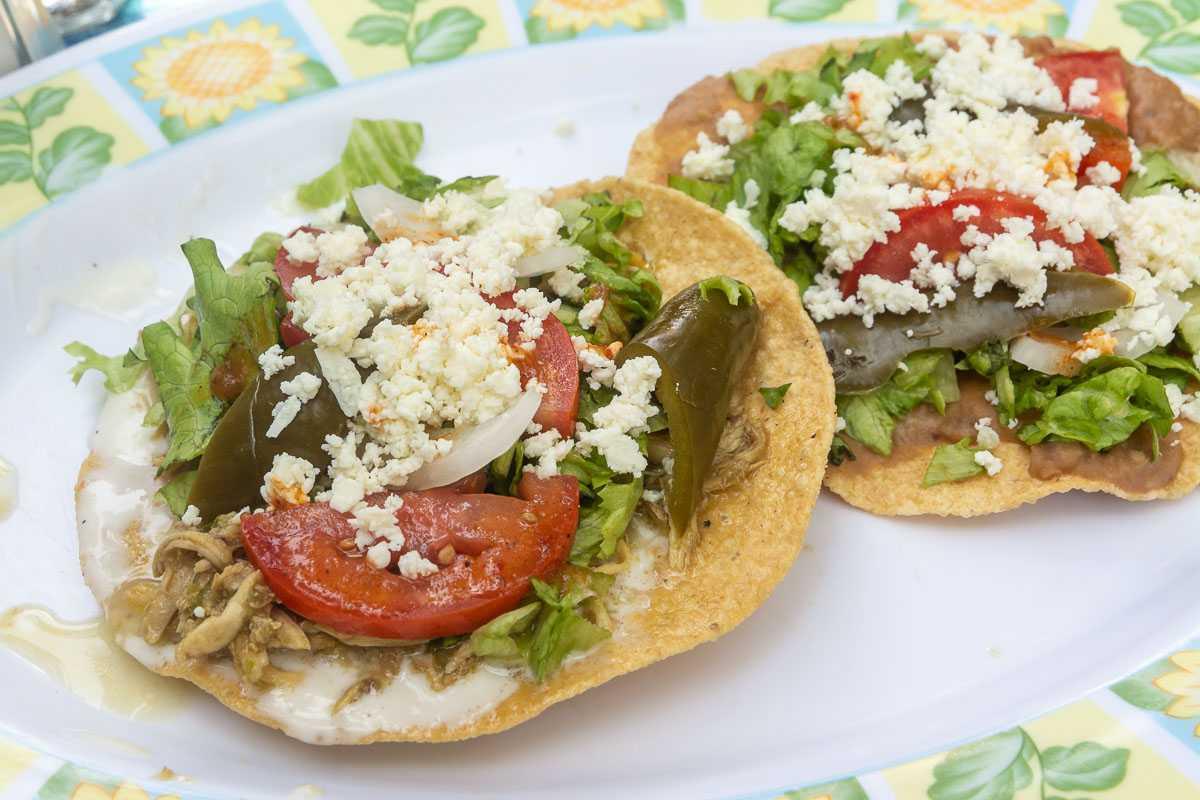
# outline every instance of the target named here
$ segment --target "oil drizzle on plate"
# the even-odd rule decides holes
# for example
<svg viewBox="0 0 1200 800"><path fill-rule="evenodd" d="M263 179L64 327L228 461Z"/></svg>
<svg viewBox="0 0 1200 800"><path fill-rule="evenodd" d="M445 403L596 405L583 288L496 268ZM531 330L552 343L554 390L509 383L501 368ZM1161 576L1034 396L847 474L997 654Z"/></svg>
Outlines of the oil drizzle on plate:
<svg viewBox="0 0 1200 800"><path fill-rule="evenodd" d="M159 676L142 666L116 644L101 621L63 622L47 609L36 606L19 606L0 613L0 644L21 656L92 706L134 719L147 720L168 718L186 704L191 696L190 687L182 682Z"/></svg>
<svg viewBox="0 0 1200 800"><path fill-rule="evenodd" d="M18 504L18 480L16 468L4 459L0 457L0 522L12 514Z"/></svg>

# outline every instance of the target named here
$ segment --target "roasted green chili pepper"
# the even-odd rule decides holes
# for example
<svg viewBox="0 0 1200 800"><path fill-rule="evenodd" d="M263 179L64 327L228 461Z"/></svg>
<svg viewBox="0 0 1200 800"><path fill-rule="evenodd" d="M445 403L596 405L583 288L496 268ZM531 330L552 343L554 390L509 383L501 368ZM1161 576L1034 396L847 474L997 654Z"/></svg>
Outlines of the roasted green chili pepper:
<svg viewBox="0 0 1200 800"><path fill-rule="evenodd" d="M1129 304L1133 299L1133 291L1121 282L1087 272L1047 273L1048 284L1042 306L1016 308L1017 292L1009 286L1001 286L979 299L967 288L961 289L956 299L929 314L911 313L900 316L890 314L876 318L874 326L868 329L859 317L843 317L819 323L818 328L832 369L839 394L868 391L886 382L903 359L913 352L937 348L971 351L990 340L1007 341L1020 335L1067 320L1113 310Z"/></svg>
<svg viewBox="0 0 1200 800"><path fill-rule="evenodd" d="M703 485L725 426L732 393L750 357L759 326L760 310L749 287L729 277L714 277L690 286L663 305L655 318L619 352L617 363L640 356L651 356L657 360L662 372L656 386L656 396L667 416L674 461L667 499L673 546L678 542L688 527L700 499Z"/></svg>
<svg viewBox="0 0 1200 800"><path fill-rule="evenodd" d="M275 438L266 438L265 433L271 424L273 407L286 398L279 385L303 372L322 375L311 339L290 349L286 353L295 357L295 363L265 381L259 373L220 420L202 457L187 502L197 507L203 519L208 520L219 515L263 504L260 492L264 475L271 470L274 456L285 452L308 461L321 471L331 459L320 447L327 435L344 433L348 422L327 382L323 381L317 396L304 404L294 420Z"/></svg>

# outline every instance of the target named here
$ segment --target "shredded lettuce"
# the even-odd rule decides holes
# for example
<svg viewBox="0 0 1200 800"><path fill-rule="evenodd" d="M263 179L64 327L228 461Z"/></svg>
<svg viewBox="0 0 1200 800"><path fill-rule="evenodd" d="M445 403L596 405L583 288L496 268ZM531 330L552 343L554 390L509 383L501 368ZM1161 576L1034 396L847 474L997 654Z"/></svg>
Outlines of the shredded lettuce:
<svg viewBox="0 0 1200 800"><path fill-rule="evenodd" d="M1178 295L1181 300L1191 305L1190 309L1177 326L1177 340L1190 352L1194 354L1200 353L1200 286L1195 286Z"/></svg>
<svg viewBox="0 0 1200 800"><path fill-rule="evenodd" d="M1032 445L1046 440L1077 441L1098 453L1126 440L1144 423L1149 423L1160 437L1166 434L1174 418L1162 380L1149 374L1145 365L1125 359L1115 359L1099 368L1120 364L1104 371L1085 370L1085 378L1066 389L1049 401L1039 419L1021 429L1018 434L1024 442Z"/></svg>
<svg viewBox="0 0 1200 800"><path fill-rule="evenodd" d="M1181 190L1197 188L1191 179L1175 165L1164 151L1157 149L1147 149L1142 151L1141 156L1143 171L1139 173L1130 173L1120 192L1127 201L1139 197L1156 194L1169 185Z"/></svg>
<svg viewBox="0 0 1200 800"><path fill-rule="evenodd" d="M394 188L413 176L412 163L423 144L423 128L419 123L394 120L355 119L352 123L349 135L338 163L318 177L297 188L297 199L303 206L313 209L326 207L345 199L352 189L378 183Z"/></svg>
<svg viewBox="0 0 1200 800"><path fill-rule="evenodd" d="M494 619L471 634L470 642L473 653L482 657L526 662L538 682L542 681L556 670L570 652L587 650L611 636L609 631L591 622L580 613L580 607L597 594L598 583L591 581L589 586L573 582L562 595L552 586L533 578L531 601Z"/></svg>
<svg viewBox="0 0 1200 800"><path fill-rule="evenodd" d="M161 498L176 517L182 517L188 506L187 499L197 475L197 469L181 471L175 475L157 491L157 495Z"/></svg>
<svg viewBox="0 0 1200 800"><path fill-rule="evenodd" d="M980 449L971 445L970 437L961 439L953 444L942 444L937 447L923 476L922 485L927 488L943 483L963 480L985 473L985 468L975 462L975 455Z"/></svg>
<svg viewBox="0 0 1200 800"><path fill-rule="evenodd" d="M211 384L213 371L229 357L252 367L259 353L278 342L277 305L277 279L269 262L252 263L239 275L227 273L221 264L212 240L194 239L181 246L192 270L195 293L188 302L198 321L196 335L188 338L165 321L152 324L142 331L142 341L148 363L157 382L169 432L169 445L160 470L200 457L227 403L214 395Z"/></svg>
<svg viewBox="0 0 1200 800"><path fill-rule="evenodd" d="M541 681L559 667L567 655L574 651L588 650L611 636L609 631L587 620L579 613L578 606L593 594L591 588L573 586L561 595L551 586L533 578L532 586L543 607L534 626L532 641L529 645L528 656L529 665L536 680Z"/></svg>
<svg viewBox="0 0 1200 800"><path fill-rule="evenodd" d="M132 388L145 370L146 366L145 362L128 353L118 356L104 356L86 344L76 341L65 346L64 350L79 361L69 370L72 380L76 385L89 370L96 370L104 376L104 386L109 393L116 394L122 393Z"/></svg>
<svg viewBox="0 0 1200 800"><path fill-rule="evenodd" d="M779 407L782 403L792 383L787 383L774 387L760 387L758 391L762 396L767 406L773 410Z"/></svg>
<svg viewBox="0 0 1200 800"><path fill-rule="evenodd" d="M592 328L584 330L575 321L567 325L572 335L579 335L594 343L605 344L615 341L628 341L660 308L662 296L661 289L653 275L636 263L639 259L617 239L616 232L627 220L642 217L643 207L638 199L615 203L607 193L594 193L581 198L568 200L556 206L564 220L563 236L567 241L584 247L590 255L578 269L586 278L583 288L584 302L602 300L601 312Z"/></svg>
<svg viewBox="0 0 1200 800"><path fill-rule="evenodd" d="M837 398L839 415L846 421L845 434L882 456L891 455L892 439L896 421L923 402L931 404L940 413L944 413L946 404L960 398L951 351L942 349L917 352L909 356L886 383L866 393L841 396Z"/></svg>
<svg viewBox="0 0 1200 800"><path fill-rule="evenodd" d="M596 561L603 561L612 557L620 540L624 536L643 493L643 479L639 477L629 483L609 482L595 492L597 502L581 507L579 524L572 547L569 559L574 564L586 566Z"/></svg>

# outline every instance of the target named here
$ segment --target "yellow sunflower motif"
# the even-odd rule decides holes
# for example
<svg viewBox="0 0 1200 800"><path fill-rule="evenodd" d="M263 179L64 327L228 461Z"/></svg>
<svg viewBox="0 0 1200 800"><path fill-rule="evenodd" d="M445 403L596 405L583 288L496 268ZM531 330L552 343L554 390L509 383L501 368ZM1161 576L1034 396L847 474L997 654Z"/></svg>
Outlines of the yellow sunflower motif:
<svg viewBox="0 0 1200 800"><path fill-rule="evenodd" d="M280 36L278 25L263 25L258 19L248 19L231 30L223 20L216 21L207 32L190 31L185 38L164 37L158 44L145 48L142 59L133 66L137 74L131 82L142 90L145 101L163 100L162 116L182 116L188 127L195 128L209 121L223 123L237 107L249 111L262 101L283 102L289 89L300 85L305 81L297 68L308 57L294 50L294 40Z"/></svg>
<svg viewBox="0 0 1200 800"><path fill-rule="evenodd" d="M1011 34L1046 31L1050 18L1063 15L1064 11L1060 4L1051 0L908 0L917 11L917 19L921 22L952 26L968 25L983 28L991 28Z"/></svg>
<svg viewBox="0 0 1200 800"><path fill-rule="evenodd" d="M633 29L640 29L650 20L665 18L667 12L662 0L537 0L530 13L545 20L548 28L553 31L569 29L580 32L596 24L610 29L615 23L623 23Z"/></svg>
<svg viewBox="0 0 1200 800"><path fill-rule="evenodd" d="M1154 685L1163 691L1179 698L1164 710L1166 714L1175 718L1184 719L1200 716L1200 651L1193 650L1176 653L1168 659L1179 669L1162 675L1153 681ZM1200 737L1200 725L1196 730L1196 735Z"/></svg>
<svg viewBox="0 0 1200 800"><path fill-rule="evenodd" d="M142 788L130 783L123 783L110 792L101 786L88 782L84 782L75 787L69 800L150 800L150 796ZM161 795L156 800L181 800L177 795Z"/></svg>

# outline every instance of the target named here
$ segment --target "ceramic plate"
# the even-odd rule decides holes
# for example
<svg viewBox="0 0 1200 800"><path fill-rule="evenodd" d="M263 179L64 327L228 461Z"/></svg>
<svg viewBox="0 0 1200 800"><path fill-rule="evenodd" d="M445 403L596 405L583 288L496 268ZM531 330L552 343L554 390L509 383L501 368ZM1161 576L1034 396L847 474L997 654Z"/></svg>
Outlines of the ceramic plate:
<svg viewBox="0 0 1200 800"><path fill-rule="evenodd" d="M186 791L209 796L272 797L309 783L330 795L520 795L530 797L730 796L811 783L920 756L1015 724L1123 676L1187 637L1200 624L1198 496L1176 503L1129 504L1104 496L1070 495L967 524L952 521L876 519L823 495L815 511L807 547L773 597L745 624L721 640L586 693L505 734L458 744L325 749L303 745L243 720L198 693L157 679L135 684L87 643L49 645L75 692L13 652L0 649L0 727L17 740L109 773L148 777L164 766L191 779ZM423 121L428 145L418 163L436 175L503 173L519 184L543 186L622 172L628 144L675 93L698 77L755 61L771 51L856 30L751 27L662 35L637 41L610 39L510 51L377 79L305 99L147 157L27 219L0 240L1 456L16 467L20 502L0 527L0 608L34 603L74 621L97 614L77 565L72 488L102 397L93 376L73 389L62 345L79 338L108 353L127 348L137 327L165 314L185 287L187 270L177 245L194 234L212 237L232 257L260 230L295 224L279 202L289 188L333 163L354 116L401 117ZM116 673L116 679L80 676L79 659Z"/></svg>

